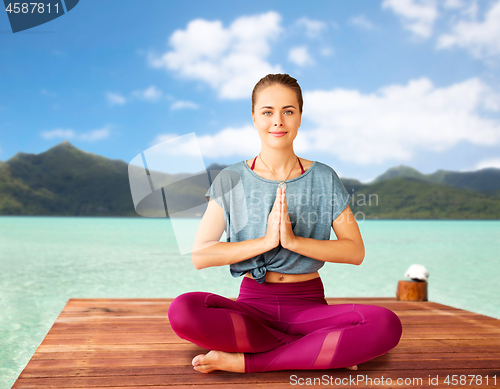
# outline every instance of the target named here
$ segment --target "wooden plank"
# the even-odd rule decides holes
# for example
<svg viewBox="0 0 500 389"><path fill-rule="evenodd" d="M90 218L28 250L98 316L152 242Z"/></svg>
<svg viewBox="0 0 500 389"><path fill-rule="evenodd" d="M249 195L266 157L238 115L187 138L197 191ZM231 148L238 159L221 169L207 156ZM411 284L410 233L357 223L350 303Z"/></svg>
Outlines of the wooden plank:
<svg viewBox="0 0 500 389"><path fill-rule="evenodd" d="M426 302L418 302L398 301L391 297L375 297L371 298L362 297L358 298L325 298L329 304L360 304L379 305L384 306L390 309L415 310L413 309L424 310L434 309L445 310L460 311L469 312L462 309L430 301ZM163 306L164 303L167 308L172 299L158 299L120 299L120 302L116 299L72 299L68 301L67 306L72 309L76 309L78 306L87 308L93 306L108 308L124 306L129 309L134 305L142 306L151 305ZM233 301L237 298L231 298Z"/></svg>
<svg viewBox="0 0 500 389"><path fill-rule="evenodd" d="M98 353L94 355L86 354L66 353L65 357L57 355L58 359L34 359L30 364L30 368L46 367L56 365L60 367L85 366L87 367L92 366L145 366L150 365L165 364L165 356L175 361L182 357L185 362L190 362L192 356L198 353L189 354L182 350L172 350L163 354L155 353L143 353L139 359L136 355L125 354L117 354L108 352ZM500 353L486 352L480 354L463 352L459 353L444 352L440 353L425 352L419 353L398 353L394 352L378 357L378 361L392 360L397 361L402 360L407 361L420 360L438 360L467 359L500 361ZM206 352L206 350L200 350L200 352Z"/></svg>
<svg viewBox="0 0 500 389"><path fill-rule="evenodd" d="M346 370L302 371L272 372L256 374L245 374L216 372L209 374L177 374L168 376L168 385L218 385L212 388L225 386L232 387L236 384L265 384L267 388L275 388L277 383L290 387L291 376L295 376L295 381L299 378L306 379L320 379L325 376L340 380L344 379L347 384L351 379L355 384L341 387L380 387L380 384L375 386L369 385L362 385L370 378L372 383L376 378L380 380L383 376L386 383L389 377L393 383L399 379L403 381L410 380L409 384L400 387L409 388L466 387L487 387L491 388L498 387L498 369L480 369L475 375L481 376L483 381L488 376L490 385L475 386L475 382L470 386L466 385L456 386L444 384L446 377L465 375L463 369L432 369L424 370L380 372L367 371L362 373L357 372L353 373ZM141 376L128 375L128 376L88 377L55 377L44 379L43 385L41 380L36 378L28 378L18 379L12 389L50 387L50 388L115 387L120 386L125 387L145 385L149 387L166 386L165 377L161 375ZM433 378L438 377L438 386L429 384L429 377ZM496 385L491 377L497 375ZM355 380L359 376L359 381Z"/></svg>
<svg viewBox="0 0 500 389"><path fill-rule="evenodd" d="M82 338L82 335L64 336L47 336L41 343L42 346L58 345L78 345L82 344L89 345L114 345L152 343L169 343L178 339L175 334L157 333L159 334L136 334L132 333L122 334L105 335L101 333L91 333ZM500 344L499 333L475 333L453 334L419 333L416 331L410 333L404 330L405 339L424 339L429 340L433 339L466 340L471 340L478 339L485 340L490 339L493 344Z"/></svg>
<svg viewBox="0 0 500 389"><path fill-rule="evenodd" d="M80 366L62 367L58 364L35 368L27 368L21 373L20 378L54 377L101 377L134 375L138 376L157 375L186 374L190 374L193 369L189 360L188 362L183 356L178 358L172 358L167 366L164 360L163 363L143 366L144 365L106 366ZM493 369L499 367L499 359L492 360L486 359L477 360L475 359L461 359L445 360L441 359L423 360L417 360L373 360L364 364L359 366L357 373L362 374L365 370L373 371L414 370L425 370L431 361L434 369L462 369L467 370L488 368Z"/></svg>
<svg viewBox="0 0 500 389"><path fill-rule="evenodd" d="M39 348L48 352L53 349L56 353L58 350L67 349L79 350L89 349L102 350L107 348L112 349L131 349L141 349L145 350L154 349L162 349L165 343L157 342L141 342L140 340L120 343L119 341L115 342L102 343L94 342L92 338L87 341L74 344L46 344L43 341ZM447 345L452 347L457 346L464 346L468 347L475 346L485 346L500 347L500 338L477 338L473 339L437 338L431 338L427 339L420 337L409 338L405 337L400 340L398 347L413 347L417 346L428 347ZM172 337L172 339L179 343L184 343L188 341Z"/></svg>
<svg viewBox="0 0 500 389"><path fill-rule="evenodd" d="M97 326L82 325L62 326L52 327L50 333L45 337L48 339L60 337L65 338L80 338L83 333L97 337L104 332L108 334L112 333L115 336L126 336L130 334L140 334L140 336L151 334L162 334L160 333L174 334L168 323L139 325L127 323L121 324L105 323ZM410 334L414 333L423 334L427 333L444 334L469 334L473 335L490 334L500 334L500 326L495 325L483 326L479 326L475 324L466 326L430 325L423 324L419 325L413 325L410 323L402 328L405 333Z"/></svg>
<svg viewBox="0 0 500 389"><path fill-rule="evenodd" d="M500 387L500 320L433 302L404 302L389 298L328 298L330 304L371 304L383 306L397 313L403 324L403 335L399 345L388 353L359 366L359 370L354 372L343 369L312 371L288 371L248 374L221 372L202 374L192 369L191 360L195 355L208 351L176 336L169 326L167 314L171 299L70 299L58 318L12 388L145 388L209 388L227 387L241 389L261 387L271 389L291 386L290 376L294 374L302 379L319 380L325 375L338 379L365 376L370 378L421 379L421 382L403 385L408 388L465 387ZM447 385L442 381L453 374L466 375L497 376L496 386L492 381L487 385ZM342 384L341 387L379 387L382 385ZM439 378L439 385L428 382L430 376Z"/></svg>
<svg viewBox="0 0 500 389"><path fill-rule="evenodd" d="M107 331L108 335L105 335L100 332L95 331L83 332L66 334L61 332L57 334L47 335L42 343L43 345L64 344L76 344L83 339L87 337L87 342L91 342L94 344L113 344L136 343L167 343L177 339L175 334L167 333L147 333L119 332ZM447 333L442 328L440 332L434 329L428 329L421 331L417 328L403 328L403 334L408 338L421 338L444 339L477 339L498 338L500 335L500 331L492 332L473 332L462 329L455 329Z"/></svg>
<svg viewBox="0 0 500 389"><path fill-rule="evenodd" d="M396 348L400 352L410 352L407 350L414 350L414 352L427 352L431 346L434 352L473 352L477 353L486 352L498 352L499 344L492 345L487 342L480 344L476 344L472 342L465 344L463 340L444 340L440 339L432 340L422 340L416 339L408 340L402 339L400 343ZM48 346L40 346L37 352L49 353L68 352L96 352L100 351L125 352L133 353L156 350L165 350L164 344L131 344L129 345L96 345Z"/></svg>
<svg viewBox="0 0 500 389"><path fill-rule="evenodd" d="M184 362L189 362L191 355L186 353L185 350L173 350L160 354L155 353L149 354L145 353L139 357L134 354L133 358L129 353L124 353L117 355L114 353L98 353L90 355L75 354L68 353L63 357L59 359L35 359L30 362L29 370L51 367L64 368L78 367L123 366L151 366L160 365L164 366L167 357L173 360L178 360L183 359ZM421 361L444 361L457 360L496 361L498 366L500 366L500 353L482 353L478 355L474 353L452 353L448 352L440 353L432 353L391 353L378 357L377 361L412 361L416 360ZM206 350L201 350L198 352L206 352Z"/></svg>

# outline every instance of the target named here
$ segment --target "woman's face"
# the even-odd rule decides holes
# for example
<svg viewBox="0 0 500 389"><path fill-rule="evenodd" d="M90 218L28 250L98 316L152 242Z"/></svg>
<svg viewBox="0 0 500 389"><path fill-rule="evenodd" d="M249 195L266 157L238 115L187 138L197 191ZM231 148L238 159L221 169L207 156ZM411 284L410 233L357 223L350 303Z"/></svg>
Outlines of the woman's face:
<svg viewBox="0 0 500 389"><path fill-rule="evenodd" d="M290 88L280 85L272 85L260 91L257 95L252 115L255 128L258 130L260 138L269 146L273 148L280 148L291 145L297 134L301 123L301 112L299 112L299 105L296 93Z"/></svg>

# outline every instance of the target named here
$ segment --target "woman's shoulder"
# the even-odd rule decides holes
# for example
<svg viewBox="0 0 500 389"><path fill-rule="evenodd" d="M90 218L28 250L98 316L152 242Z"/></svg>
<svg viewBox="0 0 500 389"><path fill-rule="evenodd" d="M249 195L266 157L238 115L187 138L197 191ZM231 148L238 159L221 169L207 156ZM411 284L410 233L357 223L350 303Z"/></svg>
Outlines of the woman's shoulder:
<svg viewBox="0 0 500 389"><path fill-rule="evenodd" d="M243 165L245 162L238 162L224 167L218 171L214 171L215 174L211 173L214 183L220 184L226 182L238 182L244 174L245 170Z"/></svg>
<svg viewBox="0 0 500 389"><path fill-rule="evenodd" d="M243 170L245 161L241 161L228 165L221 165L224 166L220 169L217 169L221 172L227 172L229 171L234 172L238 172Z"/></svg>
<svg viewBox="0 0 500 389"><path fill-rule="evenodd" d="M298 157L300 162L302 165L305 171L309 170L309 168L313 165L314 161L308 160L304 158Z"/></svg>
<svg viewBox="0 0 500 389"><path fill-rule="evenodd" d="M223 170L239 173L241 174L242 173L246 171L245 167L246 161L241 161L234 163L225 167Z"/></svg>
<svg viewBox="0 0 500 389"><path fill-rule="evenodd" d="M335 173L335 170L330 166L326 164L319 161L315 161L315 169L322 172L327 173Z"/></svg>
<svg viewBox="0 0 500 389"><path fill-rule="evenodd" d="M317 161L315 161L315 165L314 169L315 171L315 175L322 178L333 179L333 181L339 181L340 177L334 168L324 163Z"/></svg>

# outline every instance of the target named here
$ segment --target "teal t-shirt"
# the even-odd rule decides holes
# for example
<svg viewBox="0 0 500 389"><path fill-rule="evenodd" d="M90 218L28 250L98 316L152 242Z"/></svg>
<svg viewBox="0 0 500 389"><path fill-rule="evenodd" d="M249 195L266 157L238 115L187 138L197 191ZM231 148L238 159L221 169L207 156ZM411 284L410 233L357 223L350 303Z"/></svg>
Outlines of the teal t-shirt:
<svg viewBox="0 0 500 389"><path fill-rule="evenodd" d="M237 242L266 236L267 221L276 197L278 182L260 177L247 164L245 160L226 167L216 176L205 196L208 201L210 197L222 207L224 214L227 242ZM350 197L335 171L329 166L315 160L305 173L295 178L285 181L287 185L286 192L288 210L293 232L297 236L319 240L329 240L332 222L339 216L349 203ZM315 272L323 266L324 262L290 251L279 245L274 249L243 261L230 265L230 271L234 278L249 272L259 282L263 284L267 270L286 274L303 274Z"/></svg>

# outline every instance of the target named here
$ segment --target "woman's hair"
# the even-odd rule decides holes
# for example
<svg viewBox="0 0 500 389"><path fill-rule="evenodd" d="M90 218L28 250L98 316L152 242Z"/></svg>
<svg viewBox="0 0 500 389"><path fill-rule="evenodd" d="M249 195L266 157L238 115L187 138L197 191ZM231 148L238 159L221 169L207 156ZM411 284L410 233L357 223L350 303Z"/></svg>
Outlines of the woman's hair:
<svg viewBox="0 0 500 389"><path fill-rule="evenodd" d="M260 80L255 86L252 92L252 112L254 112L254 108L257 95L259 92L267 87L274 85L281 85L287 87L291 89L296 93L299 106L299 112L302 113L303 101L301 89L296 79L287 74L268 74Z"/></svg>

